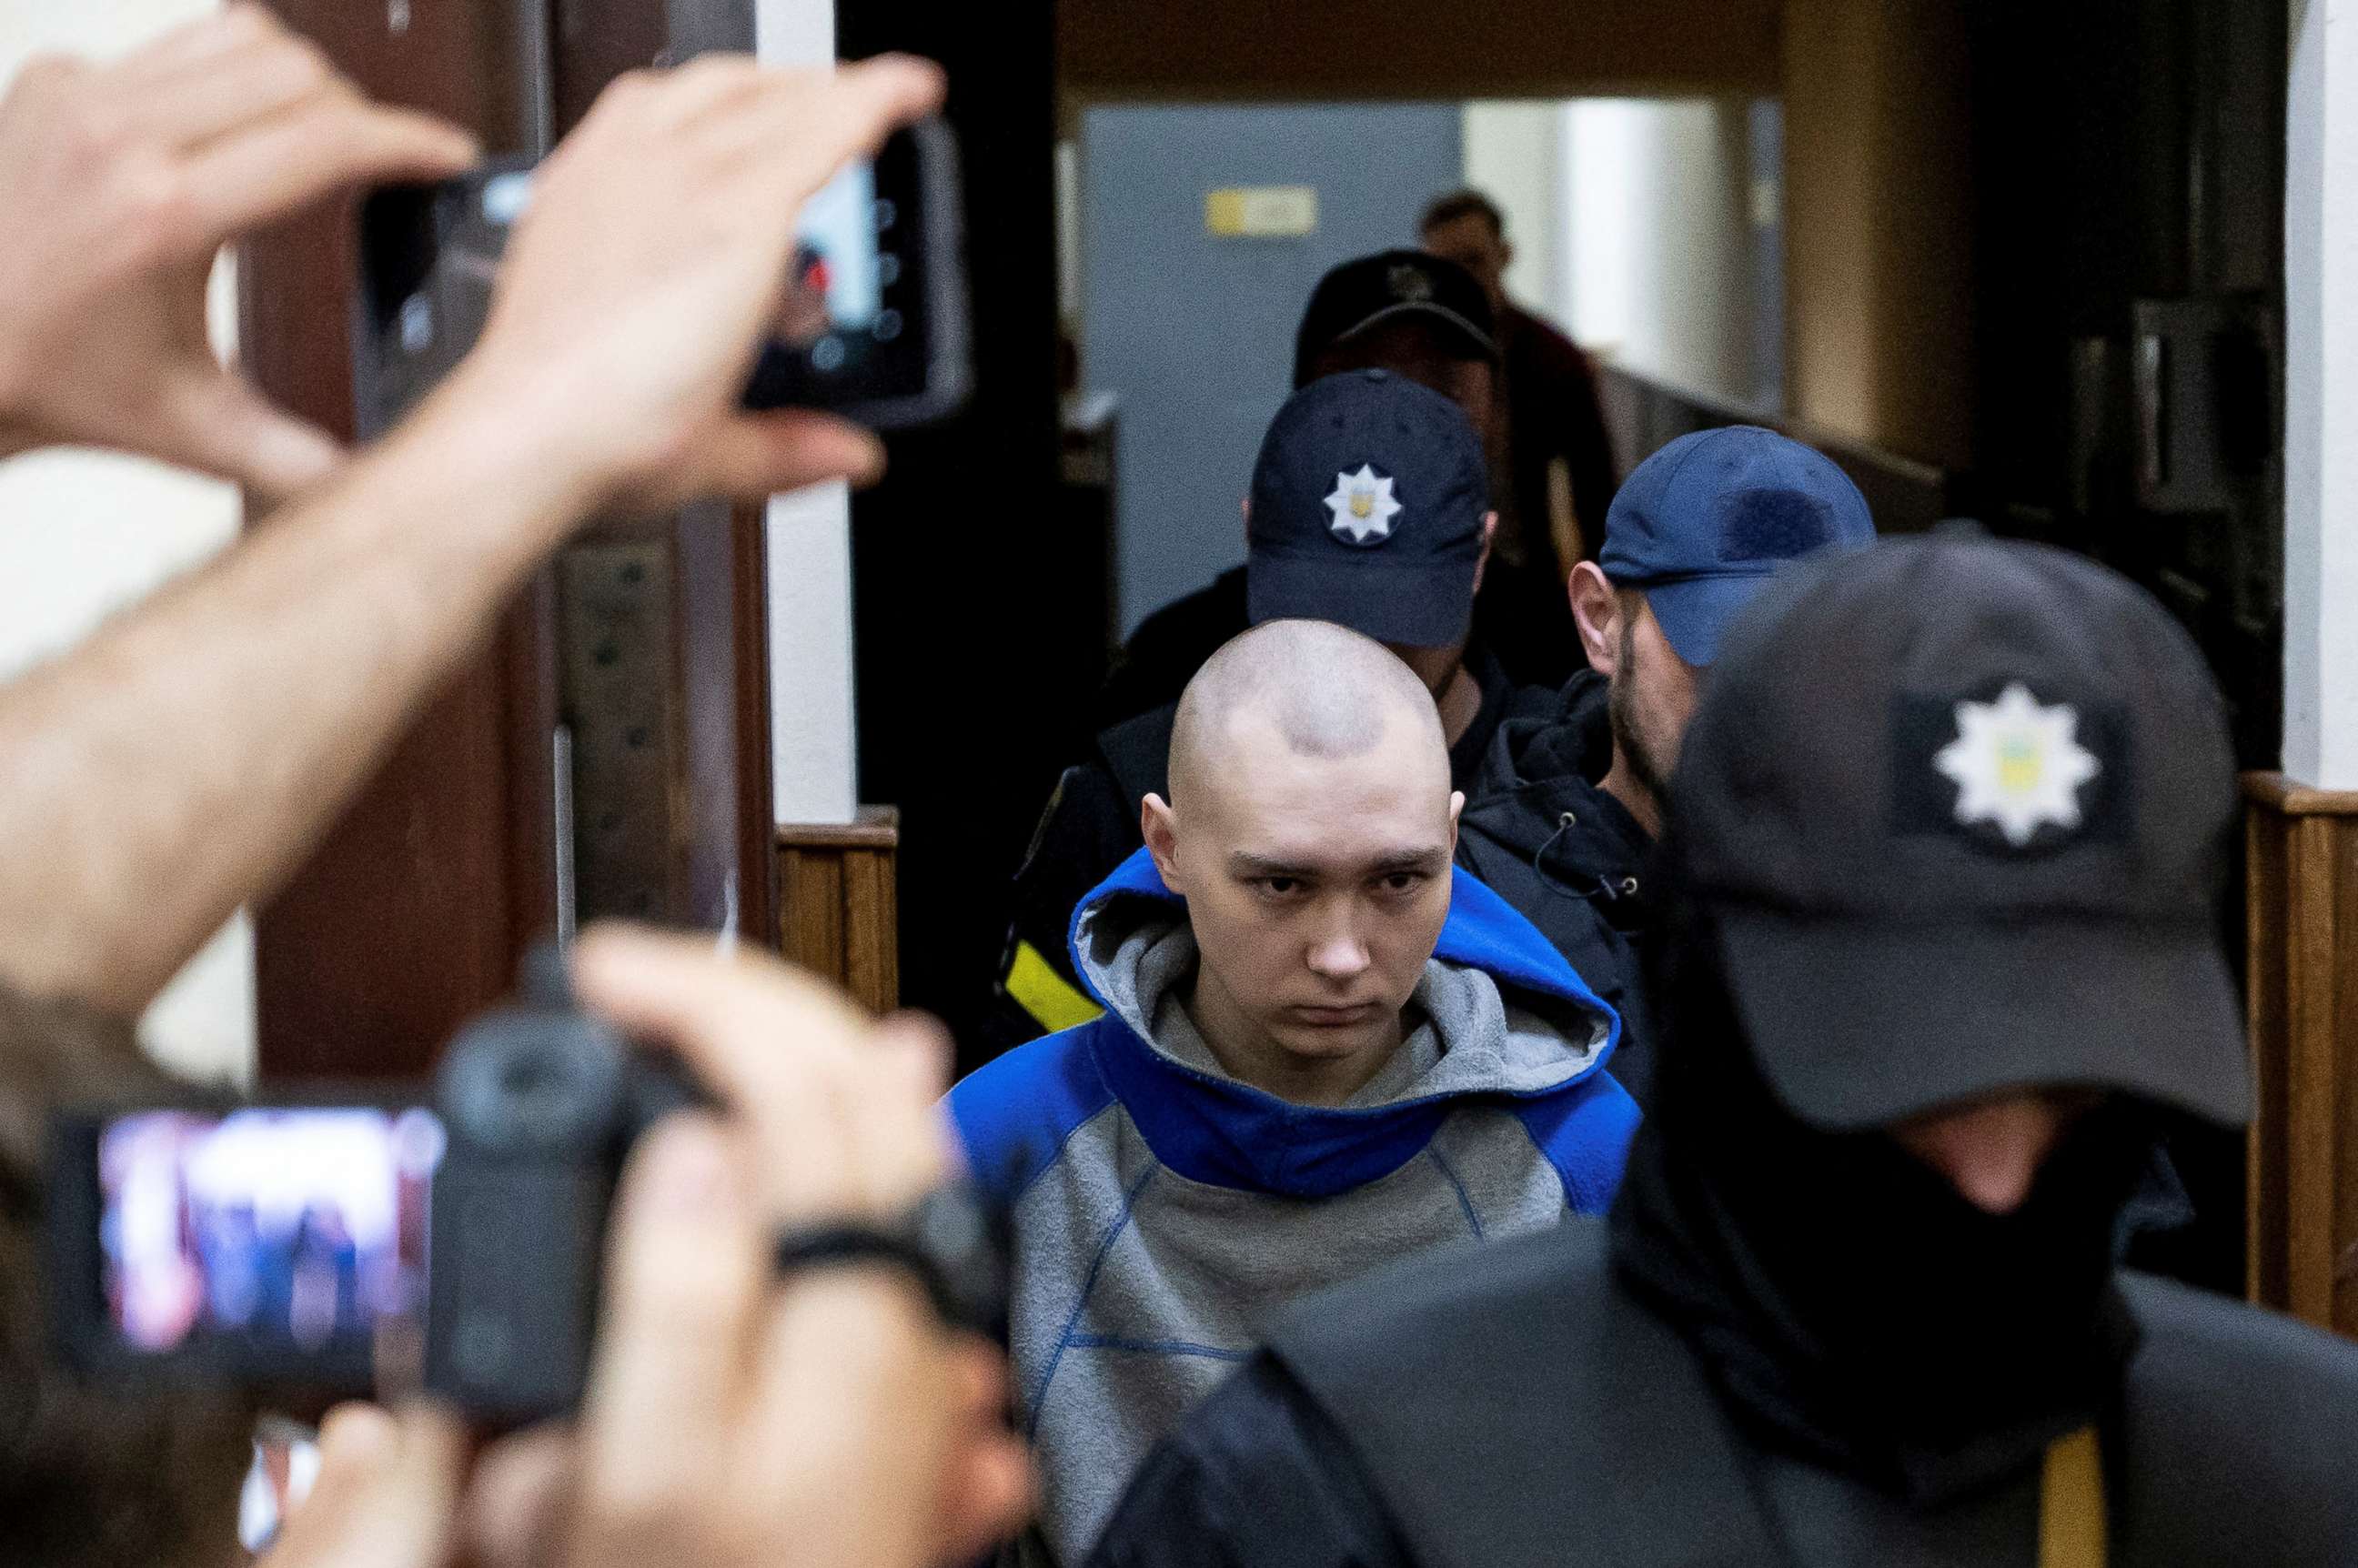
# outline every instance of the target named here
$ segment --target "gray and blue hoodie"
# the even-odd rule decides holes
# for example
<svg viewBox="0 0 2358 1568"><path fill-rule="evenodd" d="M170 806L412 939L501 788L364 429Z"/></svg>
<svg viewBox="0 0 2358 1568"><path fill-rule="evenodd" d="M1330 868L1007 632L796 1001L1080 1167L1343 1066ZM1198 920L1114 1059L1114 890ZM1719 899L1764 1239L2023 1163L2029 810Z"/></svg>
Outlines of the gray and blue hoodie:
<svg viewBox="0 0 2358 1568"><path fill-rule="evenodd" d="M947 1101L972 1172L1011 1211L1015 1262L1009 1336L1020 1419L1038 1455L1044 1541L1066 1563L1083 1558L1151 1445L1253 1349L1270 1315L1302 1295L1443 1243L1528 1232L1609 1205L1639 1113L1605 1069L1620 1022L1523 916L1461 870L1455 872L1449 915L1411 1003L1404 1047L1354 1098L1333 1109L1291 1105L1224 1072L1182 1006L1197 963L1185 910L1141 849L1081 903L1069 931L1075 970L1107 1011L1094 1021L1021 1046L960 1082Z"/></svg>

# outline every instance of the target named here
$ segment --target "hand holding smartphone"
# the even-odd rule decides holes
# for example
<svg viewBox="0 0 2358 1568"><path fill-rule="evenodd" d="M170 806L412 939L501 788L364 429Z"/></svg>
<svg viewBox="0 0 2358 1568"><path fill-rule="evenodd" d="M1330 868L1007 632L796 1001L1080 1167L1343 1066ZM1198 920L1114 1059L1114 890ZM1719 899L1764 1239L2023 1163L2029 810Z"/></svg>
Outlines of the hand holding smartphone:
<svg viewBox="0 0 2358 1568"><path fill-rule="evenodd" d="M945 123L930 118L892 135L873 159L850 163L805 205L773 331L762 347L741 399L747 408L811 407L832 411L875 429L901 428L936 421L957 411L972 389L971 354L956 142ZM534 168L525 160L506 158L440 184L384 187L372 193L361 208L352 329L355 409L363 438L386 431L463 357L482 328L508 232L532 200Z"/></svg>

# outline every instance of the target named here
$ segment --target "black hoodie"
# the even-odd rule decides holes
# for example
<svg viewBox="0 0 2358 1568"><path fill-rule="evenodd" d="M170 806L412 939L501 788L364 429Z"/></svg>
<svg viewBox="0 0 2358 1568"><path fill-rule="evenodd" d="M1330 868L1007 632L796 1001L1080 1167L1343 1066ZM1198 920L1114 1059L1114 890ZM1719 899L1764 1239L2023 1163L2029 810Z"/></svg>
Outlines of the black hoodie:
<svg viewBox="0 0 2358 1568"><path fill-rule="evenodd" d="M1647 866L1653 841L1623 805L1598 786L1613 761L1606 679L1585 669L1572 676L1549 708L1509 716L1498 725L1461 817L1457 861L1532 921L1588 985L1621 1014L1625 1029L1610 1069L1642 1106L1648 1098L1650 1034L1639 973L1640 938L1648 922Z"/></svg>

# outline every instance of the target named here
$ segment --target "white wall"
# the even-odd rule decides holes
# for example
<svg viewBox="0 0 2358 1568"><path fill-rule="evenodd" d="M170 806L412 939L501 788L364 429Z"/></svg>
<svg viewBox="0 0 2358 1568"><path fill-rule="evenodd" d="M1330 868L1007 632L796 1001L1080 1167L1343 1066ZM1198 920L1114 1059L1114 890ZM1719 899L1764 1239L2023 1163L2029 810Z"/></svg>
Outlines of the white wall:
<svg viewBox="0 0 2358 1568"><path fill-rule="evenodd" d="M2319 788L2358 790L2358 0L2294 0L2288 97L2286 282L2286 660L2284 771L2300 782Z"/></svg>
<svg viewBox="0 0 2358 1568"><path fill-rule="evenodd" d="M1504 280L1509 296L1526 308L1553 318L1560 313L1558 240L1560 225L1563 103L1547 101L1476 101L1464 105L1462 140L1466 183L1487 194L1502 210L1514 255Z"/></svg>
<svg viewBox="0 0 2358 1568"><path fill-rule="evenodd" d="M772 500L768 520L773 768L774 816L780 823L842 823L854 819L857 806L849 496L841 485L827 485ZM756 33L758 56L769 64L831 64L835 58L833 0L756 0Z"/></svg>
<svg viewBox="0 0 2358 1568"><path fill-rule="evenodd" d="M134 460L82 451L49 451L0 462L0 676L10 675L70 645L106 614L215 553L233 537L240 524L240 500L233 488ZM142 1022L142 1037L158 1058L195 1076L243 1078L251 1074L254 1034L251 936L241 917L181 976ZM11 79L28 55L47 50L110 56L212 8L215 0L7 0L0 5L0 79ZM217 270L212 295L215 341L226 345L233 332L233 291L225 267Z"/></svg>
<svg viewBox="0 0 2358 1568"><path fill-rule="evenodd" d="M1571 336L1624 366L1688 390L1740 401L1750 395L1749 188L1744 105L1712 100L1587 99L1563 106L1556 297Z"/></svg>

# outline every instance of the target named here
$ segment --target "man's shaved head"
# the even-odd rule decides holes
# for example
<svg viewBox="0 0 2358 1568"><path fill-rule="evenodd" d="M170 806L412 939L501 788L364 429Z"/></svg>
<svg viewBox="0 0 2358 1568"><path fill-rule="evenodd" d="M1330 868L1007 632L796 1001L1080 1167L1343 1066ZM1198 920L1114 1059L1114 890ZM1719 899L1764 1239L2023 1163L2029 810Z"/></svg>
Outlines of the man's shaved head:
<svg viewBox="0 0 2358 1568"><path fill-rule="evenodd" d="M1257 626L1223 645L1199 670L1183 693L1174 724L1168 766L1173 805L1184 810L1235 767L1238 722L1253 719L1271 727L1289 750L1301 756L1328 760L1362 756L1387 741L1389 730L1397 723L1417 733L1397 737L1407 755L1424 752L1446 792L1448 749L1433 697L1411 668L1379 643L1337 624L1308 620L1279 620Z"/></svg>
<svg viewBox="0 0 2358 1568"><path fill-rule="evenodd" d="M1225 644L1186 687L1174 724L1169 766L1171 798L1144 797L1141 828L1166 886L1184 898L1200 959L1189 1014L1225 1065L1253 1086L1297 1102L1339 1104L1390 1056L1402 1039L1401 1013L1432 956L1449 907L1457 810L1446 741L1433 697L1413 671L1378 642L1329 622L1289 620L1266 622Z"/></svg>

